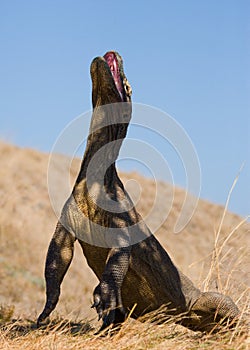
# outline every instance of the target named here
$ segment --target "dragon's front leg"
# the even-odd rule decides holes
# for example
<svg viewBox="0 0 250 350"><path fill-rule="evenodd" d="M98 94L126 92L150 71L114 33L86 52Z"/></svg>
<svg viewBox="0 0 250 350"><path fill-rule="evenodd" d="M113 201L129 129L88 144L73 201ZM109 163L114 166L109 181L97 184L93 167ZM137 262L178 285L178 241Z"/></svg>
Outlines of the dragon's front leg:
<svg viewBox="0 0 250 350"><path fill-rule="evenodd" d="M102 330L112 324L122 323L125 319L126 311L123 306L121 295L121 288L123 281L128 269L131 249L131 247L126 247L124 248L112 248L109 253L106 264L105 269L102 275L100 282L97 286L94 291L94 302L92 307L95 307L98 314L99 318L103 320Z"/></svg>
<svg viewBox="0 0 250 350"><path fill-rule="evenodd" d="M60 286L65 275L68 269L73 257L75 237L65 229L61 223L59 222L50 243L47 255L45 268L46 290L46 303L44 309L40 315L37 322L38 326L46 319L55 308L59 298L60 292Z"/></svg>

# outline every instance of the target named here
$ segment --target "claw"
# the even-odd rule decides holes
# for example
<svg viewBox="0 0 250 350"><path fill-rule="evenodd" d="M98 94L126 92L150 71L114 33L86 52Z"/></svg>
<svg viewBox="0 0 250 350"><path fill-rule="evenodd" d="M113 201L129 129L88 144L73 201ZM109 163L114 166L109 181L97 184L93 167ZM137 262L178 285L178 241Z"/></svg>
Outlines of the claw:
<svg viewBox="0 0 250 350"><path fill-rule="evenodd" d="M103 308L100 301L95 301L91 306L91 308L95 308L98 315L98 321L102 318L103 314Z"/></svg>
<svg viewBox="0 0 250 350"><path fill-rule="evenodd" d="M100 300L99 302L95 301L94 302L91 306L91 308L95 308L100 304Z"/></svg>
<svg viewBox="0 0 250 350"><path fill-rule="evenodd" d="M98 315L98 321L103 317L103 313L104 311L102 306L101 303L96 307L96 311Z"/></svg>
<svg viewBox="0 0 250 350"><path fill-rule="evenodd" d="M92 308L96 308L96 310L99 305L100 307L101 302L101 298L99 294L99 292L98 294L95 290L94 295L94 301L91 307Z"/></svg>
<svg viewBox="0 0 250 350"><path fill-rule="evenodd" d="M106 328L107 327L112 324L114 323L115 319L115 310L111 310L111 311L105 314L103 318L103 326L104 324Z"/></svg>

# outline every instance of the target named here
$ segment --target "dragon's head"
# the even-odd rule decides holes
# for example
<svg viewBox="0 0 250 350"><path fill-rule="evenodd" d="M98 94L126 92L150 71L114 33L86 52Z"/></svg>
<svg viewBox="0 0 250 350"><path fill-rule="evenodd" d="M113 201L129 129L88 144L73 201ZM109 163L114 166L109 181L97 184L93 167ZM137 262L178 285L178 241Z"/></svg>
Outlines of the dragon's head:
<svg viewBox="0 0 250 350"><path fill-rule="evenodd" d="M92 92L93 107L96 107L96 105L102 105L110 103L123 102L130 102L131 100L132 89L125 75L123 67L123 61L121 56L115 51L109 51L102 57L96 57L92 62L90 72L91 72L92 84L93 87Z"/></svg>

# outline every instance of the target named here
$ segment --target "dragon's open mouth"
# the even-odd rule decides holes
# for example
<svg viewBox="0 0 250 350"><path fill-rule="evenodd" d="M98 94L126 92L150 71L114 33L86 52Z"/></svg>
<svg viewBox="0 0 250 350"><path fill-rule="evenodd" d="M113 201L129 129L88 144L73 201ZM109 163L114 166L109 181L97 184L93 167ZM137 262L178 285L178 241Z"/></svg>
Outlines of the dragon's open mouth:
<svg viewBox="0 0 250 350"><path fill-rule="evenodd" d="M117 89L120 95L122 100L124 101L123 91L123 86L122 79L121 79L119 66L118 59L115 52L113 51L109 51L103 56L109 66L111 72Z"/></svg>

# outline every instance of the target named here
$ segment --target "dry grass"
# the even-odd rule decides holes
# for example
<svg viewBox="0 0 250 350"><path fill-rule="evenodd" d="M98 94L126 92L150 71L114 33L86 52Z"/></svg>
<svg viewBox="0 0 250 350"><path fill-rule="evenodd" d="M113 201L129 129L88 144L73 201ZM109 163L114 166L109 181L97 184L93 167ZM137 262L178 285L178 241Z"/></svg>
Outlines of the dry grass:
<svg viewBox="0 0 250 350"><path fill-rule="evenodd" d="M37 329L34 322L43 305L45 296L43 274L44 262L49 240L54 229L56 218L51 208L47 192L46 178L48 155L0 143L1 158L0 177L0 280L0 349L127 349L248 349L249 343L245 326L239 323L234 330L225 330L215 335L209 334L195 333L175 324L170 319L160 326L148 322L144 323L128 319L119 332L112 336L98 337L94 334L99 325L94 312L90 307L93 289L97 282L95 277L86 264L79 247L77 245L73 263L63 283L61 298L56 310L52 315L51 323L42 329ZM227 205L225 208L200 200L196 213L187 227L178 235L171 234L185 194L181 189L175 189L175 198L169 216L157 233L157 237L169 252L178 267L203 289L218 290L231 296L241 310L245 317L249 316L249 240L250 224L240 217L227 211ZM122 174L123 181L133 178L141 184L143 190L137 208L142 215L146 215L153 203L155 185L151 180L142 178L137 174ZM162 200L166 199L171 190L167 184L161 183L160 188ZM76 176L80 162L76 159L72 165L72 177ZM58 179L62 170L58 169Z"/></svg>
<svg viewBox="0 0 250 350"><path fill-rule="evenodd" d="M159 326L149 323L141 323L136 321L128 320L118 332L112 335L100 336L96 335L90 323L85 321L75 321L64 319L54 319L48 326L41 329L37 329L35 323L29 320L14 320L11 322L6 322L0 329L1 344L0 349L49 349L108 349L173 349L177 350L194 349L209 349L242 350L248 348L249 342L246 331L242 326L233 331L224 331L213 335L209 334L195 333L185 329L169 321Z"/></svg>

